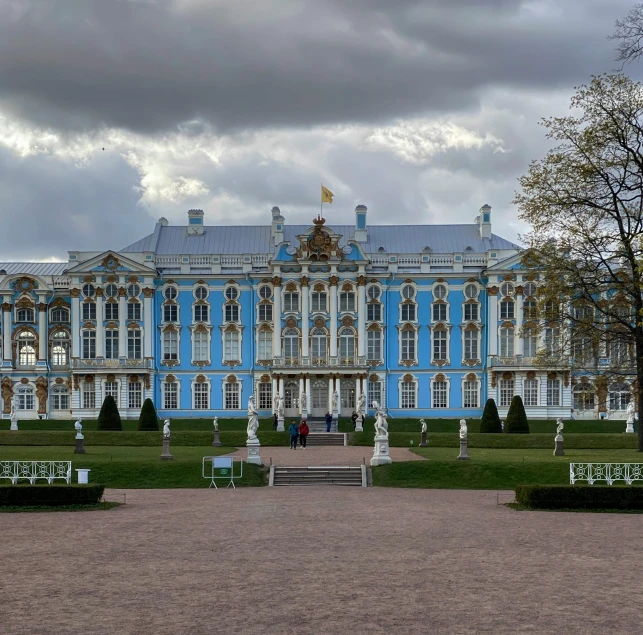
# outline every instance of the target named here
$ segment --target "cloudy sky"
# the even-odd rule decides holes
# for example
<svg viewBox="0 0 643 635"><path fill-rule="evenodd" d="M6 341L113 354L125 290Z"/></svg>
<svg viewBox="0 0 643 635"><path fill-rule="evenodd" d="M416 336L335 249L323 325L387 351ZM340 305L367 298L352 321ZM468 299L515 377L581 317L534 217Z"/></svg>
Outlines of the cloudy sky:
<svg viewBox="0 0 643 635"><path fill-rule="evenodd" d="M185 224L188 208L204 208L207 224L269 224L271 206L279 205L288 223L307 223L318 210L320 181L336 193L335 202L324 210L328 223L353 222L355 204L367 204L370 223L471 223L482 203L493 206L493 232L515 240L523 229L510 203L520 175L548 149L539 118L566 112L573 86L589 81L591 75L615 69L614 43L607 40L615 20L624 17L635 2L623 0L0 0L0 260L66 259L66 250L119 249L152 231L155 220L163 215L173 224Z"/></svg>

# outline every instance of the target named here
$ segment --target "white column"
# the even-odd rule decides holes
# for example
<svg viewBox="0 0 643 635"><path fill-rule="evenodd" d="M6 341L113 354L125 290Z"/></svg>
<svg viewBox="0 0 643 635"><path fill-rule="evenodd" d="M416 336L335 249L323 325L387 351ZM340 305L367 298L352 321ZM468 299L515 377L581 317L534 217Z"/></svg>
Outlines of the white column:
<svg viewBox="0 0 643 635"><path fill-rule="evenodd" d="M311 382L310 377L306 377L305 382L306 394L307 398L306 407L306 416L310 416L311 412Z"/></svg>
<svg viewBox="0 0 643 635"><path fill-rule="evenodd" d="M273 294L274 302L273 300L274 320L273 345L273 357L281 357L281 315L282 311L281 306L281 278L273 278L274 291Z"/></svg>
<svg viewBox="0 0 643 635"><path fill-rule="evenodd" d="M126 292L124 288L120 288L119 291L119 357L127 357L127 327L126 323L127 315L127 303Z"/></svg>
<svg viewBox="0 0 643 635"><path fill-rule="evenodd" d="M38 304L38 327L39 331L38 362L46 362L47 356L47 345L48 341L47 322L47 306L44 302Z"/></svg>
<svg viewBox="0 0 643 635"><path fill-rule="evenodd" d="M337 286L338 280L336 276L331 276L329 289L330 301L329 299L330 307L330 356L336 358L338 353L337 329L337 321L338 317L337 312Z"/></svg>
<svg viewBox="0 0 643 635"><path fill-rule="evenodd" d="M143 307L144 335L144 341L143 354L144 358L152 358L152 339L153 327L152 323L153 313L153 289L143 289L144 296Z"/></svg>
<svg viewBox="0 0 643 635"><path fill-rule="evenodd" d="M329 382L328 384L329 388L328 392L328 396L327 413L328 411L331 415L333 414L332 407L332 399L334 390L333 385L333 378L329 376L328 380Z"/></svg>
<svg viewBox="0 0 643 635"><path fill-rule="evenodd" d="M302 357L309 357L309 307L310 291L307 278L303 277L301 281L302 307Z"/></svg>
<svg viewBox="0 0 643 635"><path fill-rule="evenodd" d="M516 354L522 356L524 353L524 340L522 336L523 316L523 309L524 297L522 293L518 293L517 296L517 302L516 325L515 335L517 339L516 342Z"/></svg>
<svg viewBox="0 0 643 635"><path fill-rule="evenodd" d="M489 327L488 325L489 349L488 354L491 356L498 355L498 306L497 295L488 292L489 312Z"/></svg>
<svg viewBox="0 0 643 635"><path fill-rule="evenodd" d="M78 290L72 290L71 305L71 354L72 358L76 358L80 357L80 300L79 295L74 295L74 291L78 294Z"/></svg>
<svg viewBox="0 0 643 635"><path fill-rule="evenodd" d="M119 410L126 410L128 405L128 391L127 389L129 381L129 377L126 375L122 375L120 378L120 389L119 393L120 399Z"/></svg>
<svg viewBox="0 0 643 635"><path fill-rule="evenodd" d="M3 360L8 361L10 366L12 356L11 336L12 326L12 306L9 302L3 303Z"/></svg>
<svg viewBox="0 0 643 635"><path fill-rule="evenodd" d="M336 387L335 389L338 394L338 419L341 415L342 404L341 399L341 381L339 375L336 380Z"/></svg>
<svg viewBox="0 0 643 635"><path fill-rule="evenodd" d="M96 375L94 381L95 403L95 409L99 412L102 405L102 382Z"/></svg>
<svg viewBox="0 0 643 635"><path fill-rule="evenodd" d="M277 379L273 377L272 382L272 412L273 414L277 412L277 410L274 405L274 399L277 394L278 390L277 383Z"/></svg>
<svg viewBox="0 0 643 635"><path fill-rule="evenodd" d="M299 400L298 409L301 415L305 414L302 410L301 403L301 398L302 394L305 390L305 382L303 378L304 377L300 377L299 382ZM308 393L306 397L308 401Z"/></svg>
<svg viewBox="0 0 643 635"><path fill-rule="evenodd" d="M366 306L365 279L361 275L358 281L358 342L358 356L361 357L365 356L366 344Z"/></svg>
<svg viewBox="0 0 643 635"><path fill-rule="evenodd" d="M102 290L98 290L96 296L96 358L105 358L104 317L104 299Z"/></svg>

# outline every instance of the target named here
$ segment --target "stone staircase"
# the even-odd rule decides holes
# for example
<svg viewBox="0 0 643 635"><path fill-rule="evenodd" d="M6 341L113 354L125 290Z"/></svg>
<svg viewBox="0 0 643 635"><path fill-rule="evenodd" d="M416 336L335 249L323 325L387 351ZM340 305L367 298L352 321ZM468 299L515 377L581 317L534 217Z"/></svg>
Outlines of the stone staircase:
<svg viewBox="0 0 643 635"><path fill-rule="evenodd" d="M311 432L307 438L307 446L342 446L347 445L346 436L344 433Z"/></svg>
<svg viewBox="0 0 643 635"><path fill-rule="evenodd" d="M321 485L336 485L366 487L366 466L362 465L357 467L339 466L315 467L285 467L271 466L269 486L298 486Z"/></svg>
<svg viewBox="0 0 643 635"><path fill-rule="evenodd" d="M326 423L324 418L314 417L308 417L307 420L311 433L315 433L320 432L326 433ZM333 422L331 425L331 432L337 432L337 422Z"/></svg>

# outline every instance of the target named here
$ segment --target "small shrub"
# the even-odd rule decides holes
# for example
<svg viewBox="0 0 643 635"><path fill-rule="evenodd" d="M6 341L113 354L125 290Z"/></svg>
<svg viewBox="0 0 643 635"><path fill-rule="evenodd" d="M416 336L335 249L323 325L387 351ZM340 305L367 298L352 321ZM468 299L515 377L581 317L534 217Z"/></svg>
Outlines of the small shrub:
<svg viewBox="0 0 643 635"><path fill-rule="evenodd" d="M500 433L503 431L497 409L494 399L489 398L486 402L480 425L480 433Z"/></svg>
<svg viewBox="0 0 643 635"><path fill-rule="evenodd" d="M120 415L114 398L110 395L106 396L101 408L98 418L97 425L97 430L122 430L122 425Z"/></svg>
<svg viewBox="0 0 643 635"><path fill-rule="evenodd" d="M515 487L516 501L523 506L536 509L594 509L643 510L643 487L633 486L565 485L524 485Z"/></svg>
<svg viewBox="0 0 643 635"><path fill-rule="evenodd" d="M158 431L159 429L157 413L154 405L151 399L147 398L143 404L139 418L137 429L140 431Z"/></svg>
<svg viewBox="0 0 643 635"><path fill-rule="evenodd" d="M522 400L519 395L515 395L512 400L505 423L505 432L516 434L529 434L530 430L526 414Z"/></svg>
<svg viewBox="0 0 643 635"><path fill-rule="evenodd" d="M14 507L21 506L60 506L83 505L93 505L98 503L103 495L105 485L91 484L86 485L70 484L25 484L9 485L1 484L0 489L0 506L10 506Z"/></svg>

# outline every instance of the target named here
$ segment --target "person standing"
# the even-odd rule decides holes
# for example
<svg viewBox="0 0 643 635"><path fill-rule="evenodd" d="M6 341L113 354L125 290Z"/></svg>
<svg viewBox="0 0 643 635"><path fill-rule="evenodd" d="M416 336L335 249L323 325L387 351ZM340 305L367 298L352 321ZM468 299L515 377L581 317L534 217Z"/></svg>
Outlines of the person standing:
<svg viewBox="0 0 643 635"><path fill-rule="evenodd" d="M326 431L328 434L331 430L332 418L332 416L328 411L325 416L326 427Z"/></svg>
<svg viewBox="0 0 643 635"><path fill-rule="evenodd" d="M278 415L275 411L273 419L273 431L276 431L278 427Z"/></svg>
<svg viewBox="0 0 643 635"><path fill-rule="evenodd" d="M299 433L299 429L295 421L292 421L290 425L288 430L290 437L290 445L291 449L295 449L296 450Z"/></svg>
<svg viewBox="0 0 643 635"><path fill-rule="evenodd" d="M356 423L358 416L356 412L354 410L351 416L351 419L353 427L354 432L356 428Z"/></svg>
<svg viewBox="0 0 643 635"><path fill-rule="evenodd" d="M302 448L307 448L307 437L310 431L309 427L306 421L307 420L303 418L299 426L299 438L300 444Z"/></svg>

